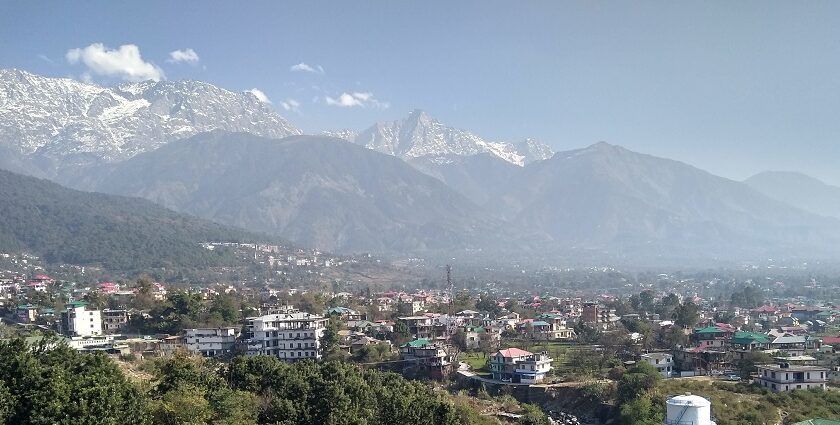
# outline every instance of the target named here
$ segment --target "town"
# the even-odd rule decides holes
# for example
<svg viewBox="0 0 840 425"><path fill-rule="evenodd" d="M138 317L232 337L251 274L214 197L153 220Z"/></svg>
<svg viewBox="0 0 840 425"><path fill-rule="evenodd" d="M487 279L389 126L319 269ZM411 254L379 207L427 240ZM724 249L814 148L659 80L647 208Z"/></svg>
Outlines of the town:
<svg viewBox="0 0 840 425"><path fill-rule="evenodd" d="M5 337L24 336L29 343L64 344L80 352L103 353L131 370L152 359L186 355L224 362L238 356L270 356L285 362L338 361L401 374L409 379L441 383L470 394L512 395L522 402L539 405L555 423L607 423L611 416L639 417L639 412L630 410L649 402L657 386L715 399L728 391L733 398L740 393L834 392L840 383L840 311L832 301L813 298L813 294L824 292L814 280L801 288L802 295L786 289L784 281L773 279L726 286L720 278L683 278L677 286L672 275L660 274L617 279L625 284L610 291L617 269L585 272L613 277L595 279L606 283L583 290L577 285L556 284L552 292L535 293L496 281L469 290L454 283L448 265L439 283L410 290L391 288L374 291L370 285L337 292L318 289L281 287L274 281L260 285L226 284L199 287L166 285L144 276L133 281L107 282L84 286L50 276L38 265L23 272L7 270L0 280ZM764 414L807 420L808 410L788 411L768 403ZM492 404L476 407L500 418L517 418L520 414ZM653 380L624 395L623 387L631 377L647 373ZM711 411L721 424L738 418L713 405ZM302 267L310 265L291 258L279 260ZM264 247L253 252L269 253L276 249ZM34 256L24 264L38 264Z"/></svg>

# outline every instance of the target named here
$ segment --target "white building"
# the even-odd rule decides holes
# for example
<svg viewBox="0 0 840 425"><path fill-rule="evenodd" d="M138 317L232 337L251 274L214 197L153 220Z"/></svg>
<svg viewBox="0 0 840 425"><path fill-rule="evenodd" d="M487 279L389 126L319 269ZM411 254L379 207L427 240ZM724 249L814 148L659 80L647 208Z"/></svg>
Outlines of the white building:
<svg viewBox="0 0 840 425"><path fill-rule="evenodd" d="M61 330L63 334L73 337L73 336L86 337L97 335L102 335L102 326L101 311L87 308L87 303L80 301L75 301L65 305L65 309L61 314Z"/></svg>
<svg viewBox="0 0 840 425"><path fill-rule="evenodd" d="M757 366L758 372L758 385L773 392L783 392L801 389L825 389L829 373L829 369L824 367L791 365L788 363L782 363L775 365L761 365Z"/></svg>
<svg viewBox="0 0 840 425"><path fill-rule="evenodd" d="M248 342L249 355L255 355L259 354L275 356L283 360L321 359L322 352L321 341L329 318L299 311L290 306L283 312L247 319L247 327L250 338Z"/></svg>
<svg viewBox="0 0 840 425"><path fill-rule="evenodd" d="M493 379L498 381L507 382L529 384L534 384L542 382L552 367L551 366L552 359L546 353L533 353L516 348L501 349L490 357L490 367Z"/></svg>
<svg viewBox="0 0 840 425"><path fill-rule="evenodd" d="M237 338L237 328L231 327L225 328L210 328L188 329L184 329L184 340L186 348L189 352L200 355L204 357L213 357L230 352L234 346Z"/></svg>
<svg viewBox="0 0 840 425"><path fill-rule="evenodd" d="M656 368L663 378L669 378L674 368L673 356L669 353L649 353L640 355L642 361L647 363Z"/></svg>

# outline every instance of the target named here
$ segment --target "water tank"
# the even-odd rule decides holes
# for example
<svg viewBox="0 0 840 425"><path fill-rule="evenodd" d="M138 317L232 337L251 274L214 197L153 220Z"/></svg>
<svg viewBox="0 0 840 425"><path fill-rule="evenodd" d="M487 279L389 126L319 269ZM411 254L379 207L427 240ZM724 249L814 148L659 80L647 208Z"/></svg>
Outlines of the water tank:
<svg viewBox="0 0 840 425"><path fill-rule="evenodd" d="M710 402L705 398L687 393L688 394L672 397L666 401L666 412L665 425L716 425L711 420Z"/></svg>

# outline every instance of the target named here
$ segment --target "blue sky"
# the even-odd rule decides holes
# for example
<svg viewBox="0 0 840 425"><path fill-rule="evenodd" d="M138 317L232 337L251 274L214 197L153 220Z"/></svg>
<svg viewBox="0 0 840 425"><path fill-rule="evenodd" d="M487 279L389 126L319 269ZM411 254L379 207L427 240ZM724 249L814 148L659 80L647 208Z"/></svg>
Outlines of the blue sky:
<svg viewBox="0 0 840 425"><path fill-rule="evenodd" d="M840 24L839 2L713 2L387 1L235 2L0 2L0 67L13 67L51 76L89 77L97 83L115 83L127 77L123 74L91 71L81 50L72 64L67 52L101 42L105 48L136 45L144 62L170 79L200 79L234 90L261 89L282 114L309 133L330 128L364 128L376 121L399 118L417 107L451 125L471 130L489 139L514 141L533 136L559 150L577 148L602 140L647 153L677 159L737 180L765 169L799 170L840 185L840 118ZM170 51L195 51L198 61L172 62ZM293 71L289 68L302 62L317 72Z"/></svg>

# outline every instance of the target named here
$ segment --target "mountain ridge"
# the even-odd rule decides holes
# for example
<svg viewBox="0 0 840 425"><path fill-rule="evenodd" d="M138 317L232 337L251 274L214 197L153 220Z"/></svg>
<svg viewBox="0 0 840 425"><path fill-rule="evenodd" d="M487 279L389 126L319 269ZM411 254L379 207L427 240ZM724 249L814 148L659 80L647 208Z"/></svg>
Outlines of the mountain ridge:
<svg viewBox="0 0 840 425"><path fill-rule="evenodd" d="M107 162L119 161L156 148L174 140L209 130L247 131L271 137L281 137L302 133L266 104L248 92L238 93L223 89L205 82L190 80L126 83L115 86L104 86L63 78L46 77L15 69L1 69L0 74L0 143L24 155L59 159L67 157L84 156Z"/></svg>

